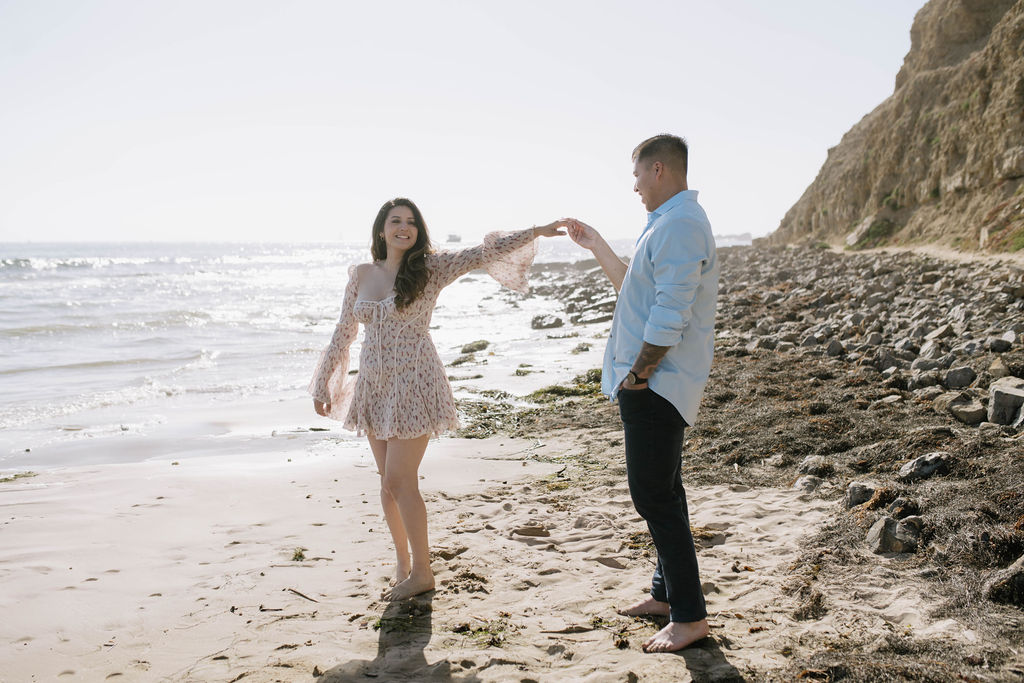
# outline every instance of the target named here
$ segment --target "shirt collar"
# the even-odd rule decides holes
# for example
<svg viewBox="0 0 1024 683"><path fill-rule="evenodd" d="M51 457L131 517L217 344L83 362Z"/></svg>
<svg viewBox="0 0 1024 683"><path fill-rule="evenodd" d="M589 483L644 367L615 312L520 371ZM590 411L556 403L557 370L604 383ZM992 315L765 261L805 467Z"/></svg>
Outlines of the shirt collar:
<svg viewBox="0 0 1024 683"><path fill-rule="evenodd" d="M646 233L657 218L663 215L683 202L688 200L696 202L698 191L694 190L683 190L674 195L648 214L648 221L646 226L639 237Z"/></svg>
<svg viewBox="0 0 1024 683"><path fill-rule="evenodd" d="M671 197L649 214L658 216L666 213L687 199L695 201L697 194L697 190L683 190Z"/></svg>

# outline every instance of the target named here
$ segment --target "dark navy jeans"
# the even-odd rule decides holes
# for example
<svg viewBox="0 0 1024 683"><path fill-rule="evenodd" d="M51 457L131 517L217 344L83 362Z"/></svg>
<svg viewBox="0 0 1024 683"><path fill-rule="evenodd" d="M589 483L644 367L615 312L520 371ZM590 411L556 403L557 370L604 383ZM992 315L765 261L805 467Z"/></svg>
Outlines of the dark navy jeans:
<svg viewBox="0 0 1024 683"><path fill-rule="evenodd" d="M699 577L697 558L689 523L687 503L681 477L681 461L684 431L687 424L669 401L647 388L638 390L621 389L618 393L619 409L624 428L628 484L635 509L646 522L657 551L657 562L652 581L651 595L656 600L669 603L671 622L692 622L704 619L707 614Z"/></svg>

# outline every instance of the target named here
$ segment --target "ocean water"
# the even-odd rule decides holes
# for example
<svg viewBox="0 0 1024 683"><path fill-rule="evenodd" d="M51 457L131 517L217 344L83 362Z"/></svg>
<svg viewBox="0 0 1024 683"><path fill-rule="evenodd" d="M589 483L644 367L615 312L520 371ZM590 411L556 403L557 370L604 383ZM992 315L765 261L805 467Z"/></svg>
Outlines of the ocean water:
<svg viewBox="0 0 1024 683"><path fill-rule="evenodd" d="M0 243L0 470L61 464L111 462L174 455L179 450L221 447L214 437L240 430L238 416L230 413L241 405L253 415L250 432L309 418L315 422L305 390L318 357L334 329L349 266L369 258L366 244ZM533 315L562 312L560 302L512 294L484 275L470 273L443 291L432 321L432 338L446 364L459 355L462 344L481 338L492 342L486 358L450 372L471 378L454 384L456 396L474 396L482 389L501 389L520 396L600 364L603 329L557 330L570 338L556 339L529 326ZM577 262L590 256L565 238L540 240L537 263ZM615 242L618 253L629 254L631 241ZM287 416L290 405L301 405L302 414ZM581 343L594 347L587 353L577 353ZM462 248L467 244L440 244L440 248ZM185 437L205 439L199 446ZM351 356L358 359L358 340ZM341 426L330 422L333 434Z"/></svg>
<svg viewBox="0 0 1024 683"><path fill-rule="evenodd" d="M365 244L0 244L0 470L38 461L32 454L68 442L118 436L120 432L145 431L199 405L212 410L245 400L266 402L303 396L318 355L334 330L349 265L368 259ZM528 331L530 316L558 310L557 303L534 300L527 312L502 303L499 286L488 278L470 274L445 290L434 314L432 335L446 362L455 356L462 343L481 337L500 343L503 333ZM573 261L588 255L571 244L542 246L538 261Z"/></svg>

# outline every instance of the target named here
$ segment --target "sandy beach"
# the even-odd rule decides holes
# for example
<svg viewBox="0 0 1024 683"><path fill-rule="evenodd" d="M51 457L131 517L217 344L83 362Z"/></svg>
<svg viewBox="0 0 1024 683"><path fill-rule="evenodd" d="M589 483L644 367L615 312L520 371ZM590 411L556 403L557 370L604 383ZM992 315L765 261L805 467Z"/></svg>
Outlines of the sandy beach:
<svg viewBox="0 0 1024 683"><path fill-rule="evenodd" d="M218 456L55 470L3 484L3 605L4 681L100 680L121 675L123 680L231 680L239 673L267 667L270 672L310 660L324 668L346 657L356 658L365 646L352 632L365 627L389 569L389 540L379 512L377 470L367 449L347 449L335 454L311 454L314 441L307 439L265 454L239 458ZM528 476L545 476L555 465L523 461L535 444L506 439L486 441L448 440L435 445L421 472L423 490L433 506ZM454 522L457 511L434 518L439 531ZM291 679L309 678L311 667L297 669ZM282 674L271 673L261 680L278 680Z"/></svg>
<svg viewBox="0 0 1024 683"><path fill-rule="evenodd" d="M718 615L715 644L675 656L644 657L637 644L656 629L654 623L617 616L615 606L642 593L653 565L640 520L634 515L619 467L589 458L590 447L565 431L549 439L444 440L432 445L422 471L422 485L429 508L438 591L399 605L379 600L393 567L388 536L378 508L376 468L364 447L339 455L309 453L316 440L241 461L227 456L61 469L3 484L3 632L5 681L86 680L309 681L317 670L328 680L396 680L628 680L630 672L644 680L684 680L687 671L729 673L739 662L722 647L770 656L759 647L769 631L778 631L779 588L798 549L797 540L820 525L827 504L797 492L728 485L691 489L710 610ZM615 432L594 437L616 442Z"/></svg>
<svg viewBox="0 0 1024 683"><path fill-rule="evenodd" d="M716 359L698 425L688 431L683 471L713 635L680 653L645 655L639 645L660 627L659 620L621 617L615 609L643 596L654 564L649 538L628 497L616 407L597 395L592 373L528 393L546 379L539 362L503 386L494 378L523 368L498 352L452 368L465 428L430 445L421 471L438 589L400 604L380 599L394 565L379 505L376 469L365 444L309 413L307 399L243 405L209 415L205 436L175 435L172 423L139 439L80 440L70 462L99 448L124 448L124 454L91 452L104 464L66 464L0 482L0 544L2 681L392 681L650 681L929 680L1015 681L1024 677L1023 620L1014 596L990 590L1022 552L1021 433L1017 428L952 411L961 401L987 402L997 367L1024 373L1016 266L943 262L907 254L839 255L816 250L725 249ZM599 350L608 295L595 271L582 265L541 279L537 292L564 303L566 327L546 332L563 355L581 340ZM969 300L980 278L972 269L987 268L980 298L938 345L951 370L971 366L977 377L960 390L902 340L901 308L931 307L933 319L917 318L923 335L945 329L944 315L957 316L947 297ZM912 546L882 548L871 535L886 519L918 529ZM868 285L898 273L917 296L882 297ZM945 453L943 468L918 479L901 474L907 466L935 452ZM570 356L578 368L598 365L595 350ZM850 323L857 309L877 316L878 325ZM968 338L1002 340L972 346ZM149 459L131 458L143 446Z"/></svg>

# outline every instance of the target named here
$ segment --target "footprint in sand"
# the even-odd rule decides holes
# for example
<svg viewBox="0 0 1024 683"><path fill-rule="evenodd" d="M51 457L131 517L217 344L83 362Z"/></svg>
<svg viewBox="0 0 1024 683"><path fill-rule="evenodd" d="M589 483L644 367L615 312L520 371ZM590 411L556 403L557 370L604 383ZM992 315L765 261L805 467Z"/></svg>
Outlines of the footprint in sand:
<svg viewBox="0 0 1024 683"><path fill-rule="evenodd" d="M586 511L575 519L573 524L573 528L580 529L611 528L615 526L615 518L610 514L600 511Z"/></svg>
<svg viewBox="0 0 1024 683"><path fill-rule="evenodd" d="M715 530L711 525L703 527L691 526L691 530L694 542L698 550L705 549L724 544L731 534Z"/></svg>
<svg viewBox="0 0 1024 683"><path fill-rule="evenodd" d="M455 548L437 548L431 554L445 561L450 561L467 551L469 547L463 546L459 546Z"/></svg>
<svg viewBox="0 0 1024 683"><path fill-rule="evenodd" d="M595 561L600 564L613 569L626 569L627 565L615 557L592 557L583 559Z"/></svg>
<svg viewBox="0 0 1024 683"><path fill-rule="evenodd" d="M486 578L475 573L467 569L460 572L455 576L441 581L440 584L449 591L456 594L461 592L470 593L490 593L484 586L487 582Z"/></svg>
<svg viewBox="0 0 1024 683"><path fill-rule="evenodd" d="M512 535L516 535L528 537L548 537L551 535L549 530L542 524L538 523L529 523L527 524L516 528L512 531Z"/></svg>

